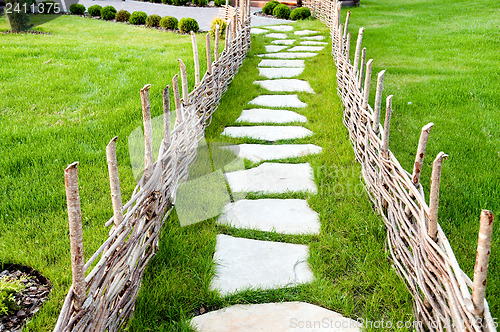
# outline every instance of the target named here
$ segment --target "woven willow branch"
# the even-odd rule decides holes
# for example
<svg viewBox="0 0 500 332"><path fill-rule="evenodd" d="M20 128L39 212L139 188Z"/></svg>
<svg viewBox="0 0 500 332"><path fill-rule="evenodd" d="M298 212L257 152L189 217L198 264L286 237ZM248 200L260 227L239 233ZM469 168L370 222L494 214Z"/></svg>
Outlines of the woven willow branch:
<svg viewBox="0 0 500 332"><path fill-rule="evenodd" d="M174 129L170 132L170 125L168 87L163 91L164 109L164 127L165 135L158 159L153 163L151 159L151 121L148 84L141 91L141 100L145 125L146 169L130 200L122 207L120 193L116 162L115 139L108 144L107 152L113 199L114 216L106 223L106 227L112 226L109 237L83 266L83 246L81 238L81 223L76 164L69 165L67 178L73 182L68 183L68 210L70 214L72 235L78 238L79 242L72 243L72 259L75 263L74 268L73 284L67 295L54 331L114 331L120 329L126 322L135 305L145 267L158 248L158 239L160 228L170 213L178 187L187 178L189 167L196 157L197 147L222 96L237 72L245 57L250 46L250 18L248 9L242 17L238 9L228 6L223 6L224 19L232 19L234 33L227 40L224 51L219 55L218 50L214 50L217 56L200 82L198 76L195 89L188 94L186 85L182 84L183 97L181 100L176 75L173 80L173 87L177 116L177 120ZM197 49L194 48L195 67L199 69ZM181 79L185 83L185 74L181 60ZM96 263L86 277L84 272ZM217 33L215 45L219 45Z"/></svg>
<svg viewBox="0 0 500 332"><path fill-rule="evenodd" d="M306 0L305 4L315 16L329 27L332 41L332 53L337 69L337 90L344 106L343 122L349 131L349 138L353 145L356 158L361 164L366 189L374 205L383 218L387 228L387 246L397 271L414 298L415 329L419 331L496 331L495 323L491 316L484 294L493 219L491 212L485 210L482 214L474 284L460 268L448 240L437 222L437 214L441 165L445 155L441 152L434 162L430 203L430 208L426 202L420 182L420 174L428 138L432 124L427 125L422 129L413 175L404 170L389 148L389 127L392 108L392 95L387 98L387 114L384 126L380 124L384 71L379 72L374 109L368 105L372 60L358 68L361 49L361 40L364 30L360 28L353 65L349 59L350 34L348 28L350 13L346 16L345 25L341 24L341 3L336 0ZM365 74L364 86L360 85Z"/></svg>

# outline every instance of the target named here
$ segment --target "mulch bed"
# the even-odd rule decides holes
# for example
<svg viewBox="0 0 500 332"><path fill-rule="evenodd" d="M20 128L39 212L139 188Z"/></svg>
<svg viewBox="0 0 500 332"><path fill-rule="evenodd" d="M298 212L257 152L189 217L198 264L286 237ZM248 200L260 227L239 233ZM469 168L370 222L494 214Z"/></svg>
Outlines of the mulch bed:
<svg viewBox="0 0 500 332"><path fill-rule="evenodd" d="M20 307L20 309L7 316L0 316L0 332L5 332L10 331L15 332L20 331L25 324L31 317L37 313L43 304L48 298L52 287L50 281L44 277L39 272L28 267L17 265L11 265L9 266L4 266L4 270L0 274L1 279L7 278L7 280L21 280L19 281L27 287L24 290L18 293L14 294L14 298Z"/></svg>

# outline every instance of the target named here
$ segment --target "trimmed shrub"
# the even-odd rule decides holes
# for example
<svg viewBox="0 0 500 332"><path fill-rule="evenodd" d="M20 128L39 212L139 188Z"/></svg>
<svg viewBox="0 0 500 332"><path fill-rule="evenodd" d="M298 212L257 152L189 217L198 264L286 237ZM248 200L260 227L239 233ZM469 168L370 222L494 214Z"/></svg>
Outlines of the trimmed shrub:
<svg viewBox="0 0 500 332"><path fill-rule="evenodd" d="M192 0L192 3L196 6L202 7L207 5L208 4L208 0Z"/></svg>
<svg viewBox="0 0 500 332"><path fill-rule="evenodd" d="M88 6L87 12L88 12L90 16L94 17L97 16L101 16L101 12L102 8L100 5L94 5L89 7Z"/></svg>
<svg viewBox="0 0 500 332"><path fill-rule="evenodd" d="M172 5L173 4L172 0L162 0L162 1L163 4L167 4Z"/></svg>
<svg viewBox="0 0 500 332"><path fill-rule="evenodd" d="M145 24L147 16L147 15L145 12L141 11L134 11L131 15L129 19L129 22L132 24L137 25L141 25Z"/></svg>
<svg viewBox="0 0 500 332"><path fill-rule="evenodd" d="M82 15L84 14L86 9L84 5L80 4L72 4L69 9L70 13L74 15Z"/></svg>
<svg viewBox="0 0 500 332"><path fill-rule="evenodd" d="M288 19L290 17L290 13L291 13L290 9L287 5L283 4L279 4L281 5L276 6L273 11L273 15L277 17L278 18L284 19Z"/></svg>
<svg viewBox="0 0 500 332"><path fill-rule="evenodd" d="M184 33L189 33L190 31L197 32L199 31L199 27L198 23L195 19L191 18L182 18L179 22L178 27L179 25L179 30Z"/></svg>
<svg viewBox="0 0 500 332"><path fill-rule="evenodd" d="M172 0L173 4L173 5L178 6L185 6L187 4L188 0Z"/></svg>
<svg viewBox="0 0 500 332"><path fill-rule="evenodd" d="M262 9L262 12L267 15L273 15L273 11L276 6L280 5L281 4L277 1L273 0L268 2L267 2Z"/></svg>
<svg viewBox="0 0 500 332"><path fill-rule="evenodd" d="M224 37L227 26L227 24L222 18L218 17L215 17L211 22L211 33L212 37L215 37L216 31L216 26L218 23L219 27L219 37L223 38Z"/></svg>
<svg viewBox="0 0 500 332"><path fill-rule="evenodd" d="M214 0L214 5L218 7L220 7L226 4L226 0Z"/></svg>
<svg viewBox="0 0 500 332"><path fill-rule="evenodd" d="M309 9L305 7L301 7L293 10L290 15L290 19L295 20L302 20L307 18L311 16L311 13Z"/></svg>
<svg viewBox="0 0 500 332"><path fill-rule="evenodd" d="M160 26L168 30L176 30L178 27L178 21L175 17L169 16L164 16L160 21Z"/></svg>
<svg viewBox="0 0 500 332"><path fill-rule="evenodd" d="M146 26L149 27L158 27L161 19L161 16L154 14L150 15L146 18Z"/></svg>
<svg viewBox="0 0 500 332"><path fill-rule="evenodd" d="M124 10L121 10L117 12L115 16L115 20L118 22L128 22L131 15L128 11Z"/></svg>
<svg viewBox="0 0 500 332"><path fill-rule="evenodd" d="M105 6L105 7L101 9L101 18L105 20L111 20L115 18L117 11L113 6Z"/></svg>
<svg viewBox="0 0 500 332"><path fill-rule="evenodd" d="M155 3L160 3L163 1L159 0L150 0L150 2Z"/></svg>

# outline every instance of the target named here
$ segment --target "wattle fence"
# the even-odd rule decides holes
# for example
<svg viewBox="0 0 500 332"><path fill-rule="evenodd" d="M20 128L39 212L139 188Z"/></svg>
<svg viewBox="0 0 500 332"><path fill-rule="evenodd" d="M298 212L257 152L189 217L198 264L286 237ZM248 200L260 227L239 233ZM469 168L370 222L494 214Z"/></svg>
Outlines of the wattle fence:
<svg viewBox="0 0 500 332"><path fill-rule="evenodd" d="M177 75L171 80L176 109L176 124L171 132L170 116L169 85L163 90L164 136L157 161L153 161L152 132L149 92L150 85L146 85L140 92L143 114L145 150L145 171L129 201L123 205L121 196L116 157L115 138L111 140L106 150L114 215L105 225L111 227L108 238L85 264L84 263L80 204L78 186L78 163L71 164L65 171L66 189L70 230L73 282L65 300L54 331L118 331L126 322L134 308L145 267L158 248L158 238L161 227L169 215L179 185L187 179L189 166L196 158L197 147L223 94L234 77L247 54L250 44L250 12L249 1L240 1L239 9L225 5L220 14L228 22L223 53L219 53L219 34L215 33L215 40L213 62L210 34L206 35L207 50L206 55L207 71L200 81L199 58L196 41L196 35L192 34L195 69L195 89L189 93L185 65L180 59L180 90Z"/></svg>
<svg viewBox="0 0 500 332"><path fill-rule="evenodd" d="M442 163L446 156L442 151L433 162L429 206L426 202L420 178L427 143L433 123L423 126L412 174L404 170L389 148L389 134L392 109L392 95L386 98L386 114L384 125L380 125L380 116L384 71L378 74L374 109L369 104L372 60L366 61L366 50L362 47L363 27L359 31L352 64L349 57L351 35L348 31L350 12L346 14L345 25L341 25L341 2L334 0L306 0L304 4L312 11L313 15L327 25L330 30L332 45L332 55L337 68L337 90L344 106L343 121L348 130L357 160L361 163L362 173L367 191L373 203L385 222L387 229L387 245L397 272L405 282L414 299L415 329L419 331L496 331L497 322L492 318L485 296L486 279L491 245L491 235L494 216L490 211L483 210L481 214L477 257L473 282L460 268L450 244L437 221L441 170Z"/></svg>

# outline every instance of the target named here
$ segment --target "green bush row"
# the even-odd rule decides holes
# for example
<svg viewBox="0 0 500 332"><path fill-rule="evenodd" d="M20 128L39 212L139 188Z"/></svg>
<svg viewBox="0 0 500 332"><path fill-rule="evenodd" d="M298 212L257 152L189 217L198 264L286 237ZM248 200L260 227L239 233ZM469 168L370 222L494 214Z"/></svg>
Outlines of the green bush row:
<svg viewBox="0 0 500 332"><path fill-rule="evenodd" d="M300 7L296 8L292 11L290 9L286 4L280 4L277 0L273 0L266 3L262 9L262 12L267 15L273 15L278 18L285 19L300 20L305 19L311 16L311 13L309 9L304 7Z"/></svg>
<svg viewBox="0 0 500 332"><path fill-rule="evenodd" d="M184 6L190 1L186 0L143 0L141 1L156 3L162 3L170 5L180 6ZM199 6L202 7L207 5L209 1L210 0L191 0L191 1L195 6ZM216 6L220 6L225 4L225 0L216 0L214 1Z"/></svg>

